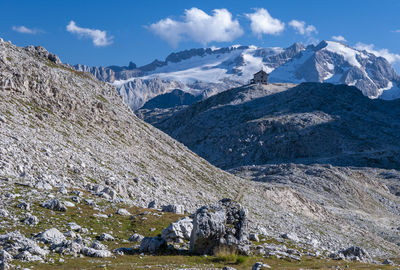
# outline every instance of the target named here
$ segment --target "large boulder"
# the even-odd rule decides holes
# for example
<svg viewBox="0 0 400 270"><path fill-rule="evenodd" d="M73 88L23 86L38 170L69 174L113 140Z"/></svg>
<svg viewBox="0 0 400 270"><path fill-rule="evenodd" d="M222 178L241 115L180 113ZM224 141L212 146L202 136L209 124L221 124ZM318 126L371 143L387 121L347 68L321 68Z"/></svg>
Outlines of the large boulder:
<svg viewBox="0 0 400 270"><path fill-rule="evenodd" d="M54 228L52 228L40 233L36 236L38 240L45 243L54 244L56 245L61 243L66 239L63 233L61 233L58 229Z"/></svg>
<svg viewBox="0 0 400 270"><path fill-rule="evenodd" d="M65 212L67 210L66 206L57 199L52 199L48 201L43 203L41 206L48 209L56 211Z"/></svg>
<svg viewBox="0 0 400 270"><path fill-rule="evenodd" d="M183 242L183 240L190 240L191 233L193 228L193 221L190 217L186 217L182 219L181 219L176 222L171 223L169 226L162 231L162 237L168 242Z"/></svg>
<svg viewBox="0 0 400 270"><path fill-rule="evenodd" d="M204 206L197 210L193 219L193 228L190 240L190 247L192 252L200 254L213 254L218 248L229 247L230 250L234 250L247 255L249 252L248 229L248 223L246 215L246 211L239 203L229 199L222 199L216 204L209 206Z"/></svg>
<svg viewBox="0 0 400 270"><path fill-rule="evenodd" d="M145 237L141 242L139 250L141 252L157 253L157 252L165 250L167 247L167 242L161 236L157 236L155 237Z"/></svg>

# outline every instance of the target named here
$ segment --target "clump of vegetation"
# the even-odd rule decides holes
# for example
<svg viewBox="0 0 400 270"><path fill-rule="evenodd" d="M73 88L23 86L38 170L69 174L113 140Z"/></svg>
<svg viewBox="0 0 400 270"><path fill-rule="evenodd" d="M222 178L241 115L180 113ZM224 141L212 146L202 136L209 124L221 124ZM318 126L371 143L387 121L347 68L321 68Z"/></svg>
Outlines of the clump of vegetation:
<svg viewBox="0 0 400 270"><path fill-rule="evenodd" d="M215 258L214 261L217 262L221 262L233 264L242 264L246 262L247 261L247 257L238 254L237 250L234 247L223 245L218 247L214 250L214 254Z"/></svg>

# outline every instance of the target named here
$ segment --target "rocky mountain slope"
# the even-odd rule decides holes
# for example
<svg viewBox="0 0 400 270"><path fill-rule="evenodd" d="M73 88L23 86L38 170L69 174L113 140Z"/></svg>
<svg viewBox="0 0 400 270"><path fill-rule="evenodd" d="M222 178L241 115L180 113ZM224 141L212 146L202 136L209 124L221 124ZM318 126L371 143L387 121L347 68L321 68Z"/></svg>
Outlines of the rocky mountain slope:
<svg viewBox="0 0 400 270"><path fill-rule="evenodd" d="M67 66L47 59L48 53L42 48L19 48L5 42L1 42L0 58L2 63L0 68L1 110L1 163L0 172L2 181L25 183L38 188L44 188L64 185L85 188L89 185L102 184L117 192L121 198L133 201L136 205L145 206L153 200L163 201L168 204L174 201L186 204L188 208L201 204L211 192L231 182L232 176L215 168L199 158L185 147L151 126L138 119L121 101L120 97L113 87L97 80L89 74L76 71Z"/></svg>
<svg viewBox="0 0 400 270"><path fill-rule="evenodd" d="M234 46L217 49L193 49L170 54L164 61L157 60L145 66L137 67L132 63L127 67L90 67L79 65L74 66L77 70L90 72L99 79L114 84L123 97L125 102L134 110L140 108L149 98L172 91L175 87L196 95L210 96L225 90L245 84L252 78L253 74L262 68L270 73L270 81L282 83L319 82L327 82L338 84L354 85L370 98L381 97L385 99L392 99L400 97L400 79L386 59L374 55L365 51L360 51L338 42L330 41L323 41L319 44L306 46L296 43L287 48L260 48L253 46Z"/></svg>
<svg viewBox="0 0 400 270"><path fill-rule="evenodd" d="M319 163L343 166L362 166L388 168L400 168L400 162L398 158L400 125L399 118L399 101L372 100L364 97L357 88L343 85L308 83L297 85L284 84L250 85L229 90L192 105L168 117L158 116L152 124L164 131L216 166L226 169L247 165L289 162L308 164ZM146 117L151 118L149 112Z"/></svg>
<svg viewBox="0 0 400 270"><path fill-rule="evenodd" d="M342 216L333 210L329 201L311 200L289 184L245 180L216 168L167 135L137 118L122 101L114 87L99 81L89 74L77 71L61 63L56 56L39 47L20 48L0 39L0 242L1 262L11 258L3 250L11 251L14 260L27 263L37 259L38 269L45 269L41 262L50 263L68 261L68 265L86 266L84 258L74 258L73 254L89 256L111 256L110 247L116 248L115 255L130 252L126 247L127 236L137 232L154 236L160 233L165 224L192 213L199 207L226 197L239 201L248 211L249 227L252 232L263 236L259 254L279 254L297 259L304 254L326 259L330 254L354 245L362 246L376 259L395 257L400 253L394 227L399 223L397 212L398 199L395 195L397 175L386 171L374 178L369 173L359 179L350 174L342 176L351 181L359 181L360 185L354 184L352 192L362 195L371 190L368 200L377 207L369 212L365 208ZM374 222L363 222L365 217L377 216L378 209L384 216ZM385 175L388 179L391 188L381 187L378 180ZM175 209L176 214L168 214L154 209ZM116 263L127 259L117 257L109 259ZM109 241L108 248L98 241ZM115 242L108 240L112 234L116 237ZM338 174L334 169L329 174ZM156 208L150 210L142 207Z"/></svg>

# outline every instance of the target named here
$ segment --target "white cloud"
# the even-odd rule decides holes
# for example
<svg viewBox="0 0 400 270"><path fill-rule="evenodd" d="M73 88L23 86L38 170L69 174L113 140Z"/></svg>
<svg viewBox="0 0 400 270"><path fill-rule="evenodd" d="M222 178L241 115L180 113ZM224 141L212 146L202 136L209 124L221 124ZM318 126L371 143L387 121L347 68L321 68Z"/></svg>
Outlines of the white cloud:
<svg viewBox="0 0 400 270"><path fill-rule="evenodd" d="M71 22L67 25L66 30L71 33L76 34L80 37L87 37L91 39L92 39L94 45L99 47L103 46L107 46L111 44L112 44L112 37L107 37L107 35L106 31L103 31L95 29L84 28L77 26L75 22L73 21L69 21Z"/></svg>
<svg viewBox="0 0 400 270"><path fill-rule="evenodd" d="M152 31L152 32L168 42L171 46L175 47L183 40L188 39L200 43L204 46L211 42L225 42L232 41L243 34L243 32L238 21L232 19L232 15L227 9L217 9L213 10L211 16L199 9L194 7L193 8L186 10L181 21L175 20L169 18L163 19L147 27Z"/></svg>
<svg viewBox="0 0 400 270"><path fill-rule="evenodd" d="M267 10L263 8L260 8L255 10L255 12L250 14L246 14L246 17L250 19L251 23L250 27L253 33L259 36L263 34L270 34L275 35L279 34L283 31L285 27L285 23L282 22L278 19L272 17Z"/></svg>
<svg viewBox="0 0 400 270"><path fill-rule="evenodd" d="M35 34L41 31L38 30L36 29L31 29L27 27L23 26L13 26L12 29L13 30L20 33L27 34Z"/></svg>
<svg viewBox="0 0 400 270"><path fill-rule="evenodd" d="M400 29L396 29L398 30L394 30L393 32L400 33Z"/></svg>
<svg viewBox="0 0 400 270"><path fill-rule="evenodd" d="M388 49L376 49L374 44L365 44L360 42L355 45L355 47L356 49L361 50L365 50L368 52L372 53L377 56L383 57L391 64L398 62L400 62L400 54L391 53Z"/></svg>
<svg viewBox="0 0 400 270"><path fill-rule="evenodd" d="M304 35L310 35L313 33L317 34L318 32L315 26L313 25L306 25L306 22L303 21L293 20L289 22L289 26L290 26L296 30L299 34Z"/></svg>
<svg viewBox="0 0 400 270"><path fill-rule="evenodd" d="M332 39L339 42L347 42L347 41L343 36L339 35L337 36L332 36Z"/></svg>

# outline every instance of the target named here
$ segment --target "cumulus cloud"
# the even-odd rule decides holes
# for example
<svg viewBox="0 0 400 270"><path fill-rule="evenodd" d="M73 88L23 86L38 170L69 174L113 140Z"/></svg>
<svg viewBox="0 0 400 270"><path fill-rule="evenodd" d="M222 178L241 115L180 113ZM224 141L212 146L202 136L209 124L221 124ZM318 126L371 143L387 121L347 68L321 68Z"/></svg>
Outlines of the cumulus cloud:
<svg viewBox="0 0 400 270"><path fill-rule="evenodd" d="M259 36L263 34L270 34L275 35L279 34L283 31L285 27L285 23L282 22L278 19L272 17L267 10L263 8L258 8L260 9L255 9L255 12L250 14L246 14L246 17L251 20L251 24L250 26L253 33Z"/></svg>
<svg viewBox="0 0 400 270"><path fill-rule="evenodd" d="M232 41L243 34L243 32L238 21L233 19L231 13L225 9L217 9L213 10L211 16L198 8L194 7L185 11L182 20L174 20L169 18L163 19L147 27L152 32L168 42L171 46L175 47L183 40L188 39L200 43L204 46L211 42L225 42Z"/></svg>
<svg viewBox="0 0 400 270"><path fill-rule="evenodd" d="M92 39L93 44L98 47L107 46L111 44L112 44L112 37L107 36L107 35L106 31L103 31L96 29L83 28L76 25L75 21L70 21L66 28L67 31L73 34L77 34L80 37L88 38Z"/></svg>
<svg viewBox="0 0 400 270"><path fill-rule="evenodd" d="M355 47L356 49L361 50L365 50L368 52L372 53L377 56L383 57L391 64L400 62L400 54L391 53L388 49L376 49L374 44L365 44L360 42L355 45Z"/></svg>
<svg viewBox="0 0 400 270"><path fill-rule="evenodd" d="M289 22L289 26L290 26L296 30L297 32L298 33L302 35L310 35L313 33L317 34L318 32L315 26L313 25L307 25L306 22L297 20L293 20Z"/></svg>
<svg viewBox="0 0 400 270"><path fill-rule="evenodd" d="M343 36L339 35L337 36L332 36L332 39L339 42L347 42L347 41Z"/></svg>
<svg viewBox="0 0 400 270"><path fill-rule="evenodd" d="M39 32L40 32L40 30L34 29L29 28L24 26L13 26L12 29L14 31L25 34L35 34Z"/></svg>

